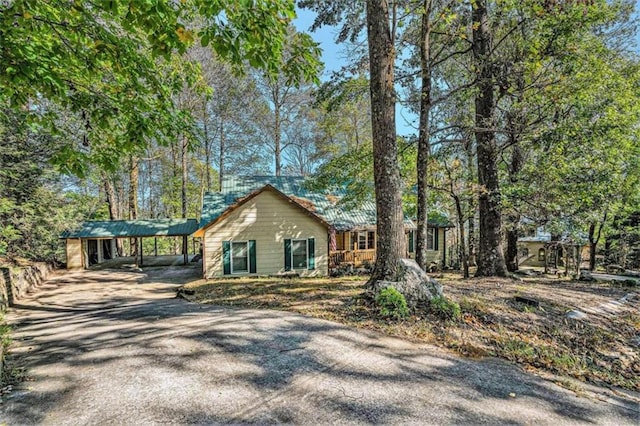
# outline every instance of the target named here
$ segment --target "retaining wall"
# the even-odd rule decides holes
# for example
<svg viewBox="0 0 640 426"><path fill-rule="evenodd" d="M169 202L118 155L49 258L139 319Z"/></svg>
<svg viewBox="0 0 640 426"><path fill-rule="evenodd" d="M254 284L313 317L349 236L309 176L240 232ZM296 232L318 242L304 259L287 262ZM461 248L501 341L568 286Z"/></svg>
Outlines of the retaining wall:
<svg viewBox="0 0 640 426"><path fill-rule="evenodd" d="M53 268L49 264L43 263L37 263L30 266L13 270L9 268L0 268L0 310L6 310L7 307L12 305L47 279Z"/></svg>

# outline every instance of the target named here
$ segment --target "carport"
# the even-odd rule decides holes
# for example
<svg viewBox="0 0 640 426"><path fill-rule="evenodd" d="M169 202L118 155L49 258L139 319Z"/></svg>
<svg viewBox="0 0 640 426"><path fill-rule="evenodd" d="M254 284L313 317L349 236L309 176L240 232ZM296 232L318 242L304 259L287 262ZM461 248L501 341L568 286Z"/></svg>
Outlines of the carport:
<svg viewBox="0 0 640 426"><path fill-rule="evenodd" d="M143 257L142 242L143 238L154 238L154 256L158 256L157 243L157 237L182 237L182 253L184 257L184 264L188 264L188 246L187 242L188 236L194 233L198 228L198 221L194 219L142 219L136 220L86 221L76 230L63 233L61 238L66 240L66 251L67 269L82 269L117 257L116 243L117 239L129 239L132 243L132 256L134 257L136 264L142 266L144 261Z"/></svg>

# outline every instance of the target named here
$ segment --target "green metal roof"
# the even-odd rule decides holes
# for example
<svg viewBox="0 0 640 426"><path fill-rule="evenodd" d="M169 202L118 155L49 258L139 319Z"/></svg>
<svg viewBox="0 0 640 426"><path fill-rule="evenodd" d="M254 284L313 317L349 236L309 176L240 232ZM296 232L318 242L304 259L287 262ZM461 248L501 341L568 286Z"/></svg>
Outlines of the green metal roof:
<svg viewBox="0 0 640 426"><path fill-rule="evenodd" d="M356 208L348 209L337 203L344 193L324 193L309 191L306 186L304 177L296 176L252 176L248 177L228 176L223 179L221 192L205 194L201 222L201 226L205 226L215 220L240 199L268 185L272 186L289 197L301 198L313 204L312 211L340 231L375 226L376 222L376 207L374 202L368 200ZM411 229L415 229L415 225L410 219L405 219L405 226Z"/></svg>
<svg viewBox="0 0 640 426"><path fill-rule="evenodd" d="M109 238L140 237L169 236L180 236L189 235L195 232L198 228L198 221L195 219L141 219L137 220L90 221L83 223L78 230L64 232L60 238Z"/></svg>

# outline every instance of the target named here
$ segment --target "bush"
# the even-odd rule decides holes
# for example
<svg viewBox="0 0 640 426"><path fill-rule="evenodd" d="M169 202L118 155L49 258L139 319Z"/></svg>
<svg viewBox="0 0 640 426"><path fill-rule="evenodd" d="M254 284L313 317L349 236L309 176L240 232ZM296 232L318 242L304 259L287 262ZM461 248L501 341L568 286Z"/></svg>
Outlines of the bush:
<svg viewBox="0 0 640 426"><path fill-rule="evenodd" d="M409 317L409 311L405 297L396 289L392 287L387 287L378 294L375 299L376 302L380 308L380 313L384 318L401 319Z"/></svg>
<svg viewBox="0 0 640 426"><path fill-rule="evenodd" d="M457 320L461 318L461 309L459 304L446 298L442 296L439 296L432 299L430 303L430 310L436 315L441 318L445 320Z"/></svg>

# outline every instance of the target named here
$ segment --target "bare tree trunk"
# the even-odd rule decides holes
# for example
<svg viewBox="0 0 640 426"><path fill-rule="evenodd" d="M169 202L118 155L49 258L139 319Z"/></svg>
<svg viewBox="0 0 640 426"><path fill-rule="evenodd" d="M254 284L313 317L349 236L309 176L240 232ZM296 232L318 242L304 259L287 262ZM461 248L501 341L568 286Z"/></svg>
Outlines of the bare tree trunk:
<svg viewBox="0 0 640 426"><path fill-rule="evenodd" d="M221 117L220 128L220 140L219 163L219 191L223 191L222 190L223 179L225 174L225 165L226 157L225 159L226 150L226 146L224 126L224 119L225 118Z"/></svg>
<svg viewBox="0 0 640 426"><path fill-rule="evenodd" d="M119 214L118 210L116 194L114 185L110 178L104 173L102 173L102 177L106 196L108 205L109 211L110 220L115 220L119 219Z"/></svg>
<svg viewBox="0 0 640 426"><path fill-rule="evenodd" d="M128 195L129 207L129 219L133 220L137 219L138 213L138 191L139 169L139 159L135 156L130 156L129 173L129 191ZM138 245L137 238L130 238L130 254L135 257L138 255Z"/></svg>
<svg viewBox="0 0 640 426"><path fill-rule="evenodd" d="M421 90L418 145L417 158L417 215L416 250L416 262L425 271L427 267L428 210L428 189L427 185L428 175L428 164L431 153L429 121L431 106L431 73L430 50L430 35L431 31L430 24L431 0L424 0L424 9L421 24L420 56L421 62Z"/></svg>
<svg viewBox="0 0 640 426"><path fill-rule="evenodd" d="M182 218L187 218L187 195L188 173L187 161L188 159L188 139L186 135L183 135L182 139L181 148L181 210Z"/></svg>
<svg viewBox="0 0 640 426"><path fill-rule="evenodd" d="M459 197L454 195L454 200L455 202L457 219L459 231L460 245L460 254L463 270L463 278L469 278L469 264L467 256L464 226L464 218L461 200Z"/></svg>
<svg viewBox="0 0 640 426"><path fill-rule="evenodd" d="M476 259L476 246L475 241L476 243L475 219L475 215L471 215L467 221L468 225L468 232L469 236L468 237L469 241L468 246L468 261L470 266L477 266Z"/></svg>
<svg viewBox="0 0 640 426"><path fill-rule="evenodd" d="M502 247L502 222L500 206L500 197L497 162L498 158L498 152L494 129L494 116L495 104L494 95L493 68L490 58L492 51L492 39L486 0L478 0L472 4L473 36L473 56L478 75L477 86L478 90L475 99L475 131L477 146L478 179L481 190L479 197L479 225L480 237L478 255L478 266L475 276L506 276L507 272Z"/></svg>
<svg viewBox="0 0 640 426"><path fill-rule="evenodd" d="M102 175L103 182L108 205L109 211L110 220L117 220L121 218L120 213L116 191L115 187L112 180L107 174L103 172ZM120 239L116 239L116 252L117 256L123 256L123 250L122 243Z"/></svg>
<svg viewBox="0 0 640 426"><path fill-rule="evenodd" d="M275 175L280 177L281 173L281 122L280 111L278 103L275 103L274 118L274 144L275 166Z"/></svg>
<svg viewBox="0 0 640 426"><path fill-rule="evenodd" d="M206 191L211 191L211 145L209 131L207 115L207 103L205 100L203 111L203 130L205 162L205 177Z"/></svg>
<svg viewBox="0 0 640 426"><path fill-rule="evenodd" d="M375 268L368 284L372 285L379 280L398 281L401 277L400 261L406 252L401 194L402 186L399 170L395 117L394 68L395 52L393 34L390 24L388 3L384 0L367 0L367 22L370 69L370 86L374 166L374 178L376 198L377 224L377 252Z"/></svg>
<svg viewBox="0 0 640 426"><path fill-rule="evenodd" d="M514 212L508 215L507 239L506 262L507 270L513 272L517 271L519 267L518 262L518 249L517 245L518 239L518 229L520 218L520 213ZM513 150L511 158L511 163L509 167L509 178L512 184L517 183L522 168L524 163L524 160L521 148L517 143L515 133L512 133L510 143L513 147ZM513 125L511 127L513 130Z"/></svg>

